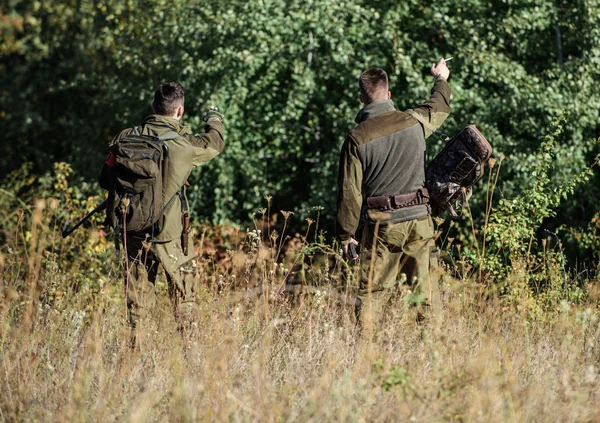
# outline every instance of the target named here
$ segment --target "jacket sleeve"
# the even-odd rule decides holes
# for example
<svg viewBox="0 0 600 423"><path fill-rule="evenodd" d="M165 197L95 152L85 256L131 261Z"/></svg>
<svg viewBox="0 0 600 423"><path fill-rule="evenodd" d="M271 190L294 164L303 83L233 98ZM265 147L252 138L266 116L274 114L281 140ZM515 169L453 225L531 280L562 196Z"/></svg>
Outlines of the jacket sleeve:
<svg viewBox="0 0 600 423"><path fill-rule="evenodd" d="M194 148L194 156L192 162L194 166L198 166L211 160L223 151L224 147L224 128L221 122L217 120L211 120L205 124L205 133L198 135L187 135L189 141Z"/></svg>
<svg viewBox="0 0 600 423"><path fill-rule="evenodd" d="M347 136L341 151L339 166L338 183L337 212L336 232L339 239L344 243L354 237L359 223L362 204L362 186L363 174L362 165L358 153L358 147L355 141L351 136Z"/></svg>
<svg viewBox="0 0 600 423"><path fill-rule="evenodd" d="M451 113L450 102L451 91L446 79L437 77L433 86L430 98L422 104L415 108L414 111L423 117L434 127L438 129L449 115ZM424 127L425 138L428 138L433 132L429 129Z"/></svg>

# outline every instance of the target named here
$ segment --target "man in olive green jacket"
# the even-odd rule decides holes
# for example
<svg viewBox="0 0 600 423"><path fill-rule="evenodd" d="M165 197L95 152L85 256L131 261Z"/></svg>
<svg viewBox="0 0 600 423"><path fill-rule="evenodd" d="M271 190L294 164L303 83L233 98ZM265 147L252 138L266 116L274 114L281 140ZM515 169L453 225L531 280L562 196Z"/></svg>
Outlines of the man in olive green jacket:
<svg viewBox="0 0 600 423"><path fill-rule="evenodd" d="M126 233L126 243L129 268L126 278L126 287L128 314L130 325L134 328L156 304L155 282L160 264L163 268L168 282L168 291L172 301L176 318L180 329L190 326L196 307L195 296L197 280L197 266L192 237L188 237L187 255L184 251L182 237L183 226L182 217L183 210L187 210L187 199L183 188L192 170L216 157L224 149L224 129L222 124L223 116L217 109L210 109L205 118L205 134L194 135L190 129L181 123L184 110L184 89L179 83L164 83L157 88L152 105L153 115L147 117L141 126L141 134L159 137L170 132L178 133L179 137L168 137L165 143L168 148L169 165L167 173L163 179L165 201L170 200L164 212L163 230L152 239L150 233ZM113 139L113 144L130 133L133 128L127 128ZM114 158L109 157L104 167L114 165ZM102 186L106 186L108 182L100 180Z"/></svg>
<svg viewBox="0 0 600 423"><path fill-rule="evenodd" d="M337 233L347 257L356 261L355 247L358 243L354 238L360 224L364 226L362 236L362 251L360 257L360 282L356 316L362 320L366 318L378 321L398 284L397 279L400 273L406 274L408 280L432 307L439 307L437 281L432 281L429 274L430 250L434 245L434 231L425 183L425 140L432 133L410 114L417 113L437 129L450 113L450 89L446 81L450 73L443 58L430 69L435 81L431 96L427 101L413 110L397 111L391 100L387 74L382 69L372 68L364 72L359 79L360 99L365 106L356 117L357 126L348 134L342 147L339 166L337 212Z"/></svg>

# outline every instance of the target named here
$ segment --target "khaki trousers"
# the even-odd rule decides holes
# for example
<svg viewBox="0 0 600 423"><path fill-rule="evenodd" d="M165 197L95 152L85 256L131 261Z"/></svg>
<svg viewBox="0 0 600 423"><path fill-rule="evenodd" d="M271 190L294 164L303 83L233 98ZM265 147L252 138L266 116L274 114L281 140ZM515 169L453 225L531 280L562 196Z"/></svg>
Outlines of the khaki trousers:
<svg viewBox="0 0 600 423"><path fill-rule="evenodd" d="M361 303L357 308L357 317L362 321L369 317L374 322L379 322L394 293L398 291L400 282L398 278L403 272L406 276L406 282L411 285L415 294L422 299L424 304L429 305L437 314L440 305L437 278L430 278L430 251L434 246L434 230L431 216L426 217L405 222L380 225L377 234L377 243L373 242L375 238L375 225L367 225L363 231L360 261L360 282L358 297Z"/></svg>
<svg viewBox="0 0 600 423"><path fill-rule="evenodd" d="M150 244L139 238L129 235L127 239L127 249L129 269L125 279L127 299L128 316L131 327L135 328L139 322L147 317L149 311L155 307L156 301L156 293L155 284L159 268L162 265L167 280L168 292L171 299L176 320L180 329L187 327L191 323L196 307L195 297L197 278L197 263L194 251L192 237L189 237L188 256L184 255L179 239L168 242Z"/></svg>

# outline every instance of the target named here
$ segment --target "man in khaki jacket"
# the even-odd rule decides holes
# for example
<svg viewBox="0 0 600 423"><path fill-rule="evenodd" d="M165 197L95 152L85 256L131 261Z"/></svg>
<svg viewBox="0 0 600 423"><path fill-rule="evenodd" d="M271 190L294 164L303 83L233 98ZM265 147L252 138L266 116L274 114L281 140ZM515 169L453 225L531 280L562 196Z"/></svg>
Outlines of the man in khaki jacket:
<svg viewBox="0 0 600 423"><path fill-rule="evenodd" d="M449 72L444 59L430 69L435 80L430 99L416 108L405 112L394 109L386 72L377 68L367 69L359 78L360 98L365 107L356 116L357 126L347 135L341 151L339 167L337 210L337 232L347 258L358 259L353 250L358 243L354 238L360 224L364 225L362 237L362 251L360 257L360 282L356 316L361 320L368 319L379 320L396 287L399 274L404 273L424 300L434 308L439 306L437 281L432 281L429 275L430 250L434 245L434 231L425 183L425 139L432 134L409 113L417 113L437 129L450 113L450 90L447 80Z"/></svg>
<svg viewBox="0 0 600 423"><path fill-rule="evenodd" d="M188 209L185 193L185 184L192 170L216 157L224 149L223 113L211 108L205 117L205 134L194 135L190 129L181 123L184 110L184 90L180 84L171 82L160 85L156 90L152 104L153 115L147 117L141 126L135 129L142 134L159 137L167 133L177 133L165 141L168 151L169 164L167 173L163 179L165 198L170 200L165 210L162 231L152 239L151 233L126 233L126 242L129 270L126 278L127 290L127 305L130 324L133 329L156 304L155 282L160 264L164 269L168 284L168 291L172 301L176 318L180 329L188 327L196 308L195 298L197 266L192 237L182 237L183 226L182 213ZM100 185L108 189L110 182L101 180L106 168L114 165L114 157L109 156L101 174ZM130 133L133 128L127 128L113 139L113 144ZM188 239L186 249L182 244L184 239Z"/></svg>

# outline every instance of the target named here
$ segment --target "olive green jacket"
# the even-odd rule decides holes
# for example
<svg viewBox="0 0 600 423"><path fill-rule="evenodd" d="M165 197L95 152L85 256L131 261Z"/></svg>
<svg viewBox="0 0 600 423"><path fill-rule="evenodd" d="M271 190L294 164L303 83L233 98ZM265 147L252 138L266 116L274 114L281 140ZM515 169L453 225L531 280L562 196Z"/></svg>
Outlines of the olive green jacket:
<svg viewBox="0 0 600 423"><path fill-rule="evenodd" d="M175 196L174 200L165 211L163 228L160 234L154 238L156 242L168 242L180 237L183 229L181 200L177 193L186 182L193 169L209 161L221 153L224 147L224 126L217 120L211 120L204 126L205 133L194 135L190 128L183 125L176 119L158 115L152 115L147 117L142 125L142 135L159 136L171 131L175 131L182 136L164 142L168 145L169 157L168 172L164 179L165 203ZM113 144L130 132L132 128L127 128L120 133L112 140Z"/></svg>
<svg viewBox="0 0 600 423"><path fill-rule="evenodd" d="M392 100L370 103L360 111L356 118L357 126L347 135L341 150L339 166L337 209L337 235L343 243L354 237L360 222L373 223L379 220L382 224L402 222L420 218L429 214L428 205L421 205L388 211L373 210L366 207L367 198L375 196L389 196L414 192L425 186L425 170L426 162L425 139L431 135L431 131L420 124L416 119L405 112L395 110ZM414 110L436 128L440 127L443 122L450 113L450 89L446 80L437 77L429 99Z"/></svg>

